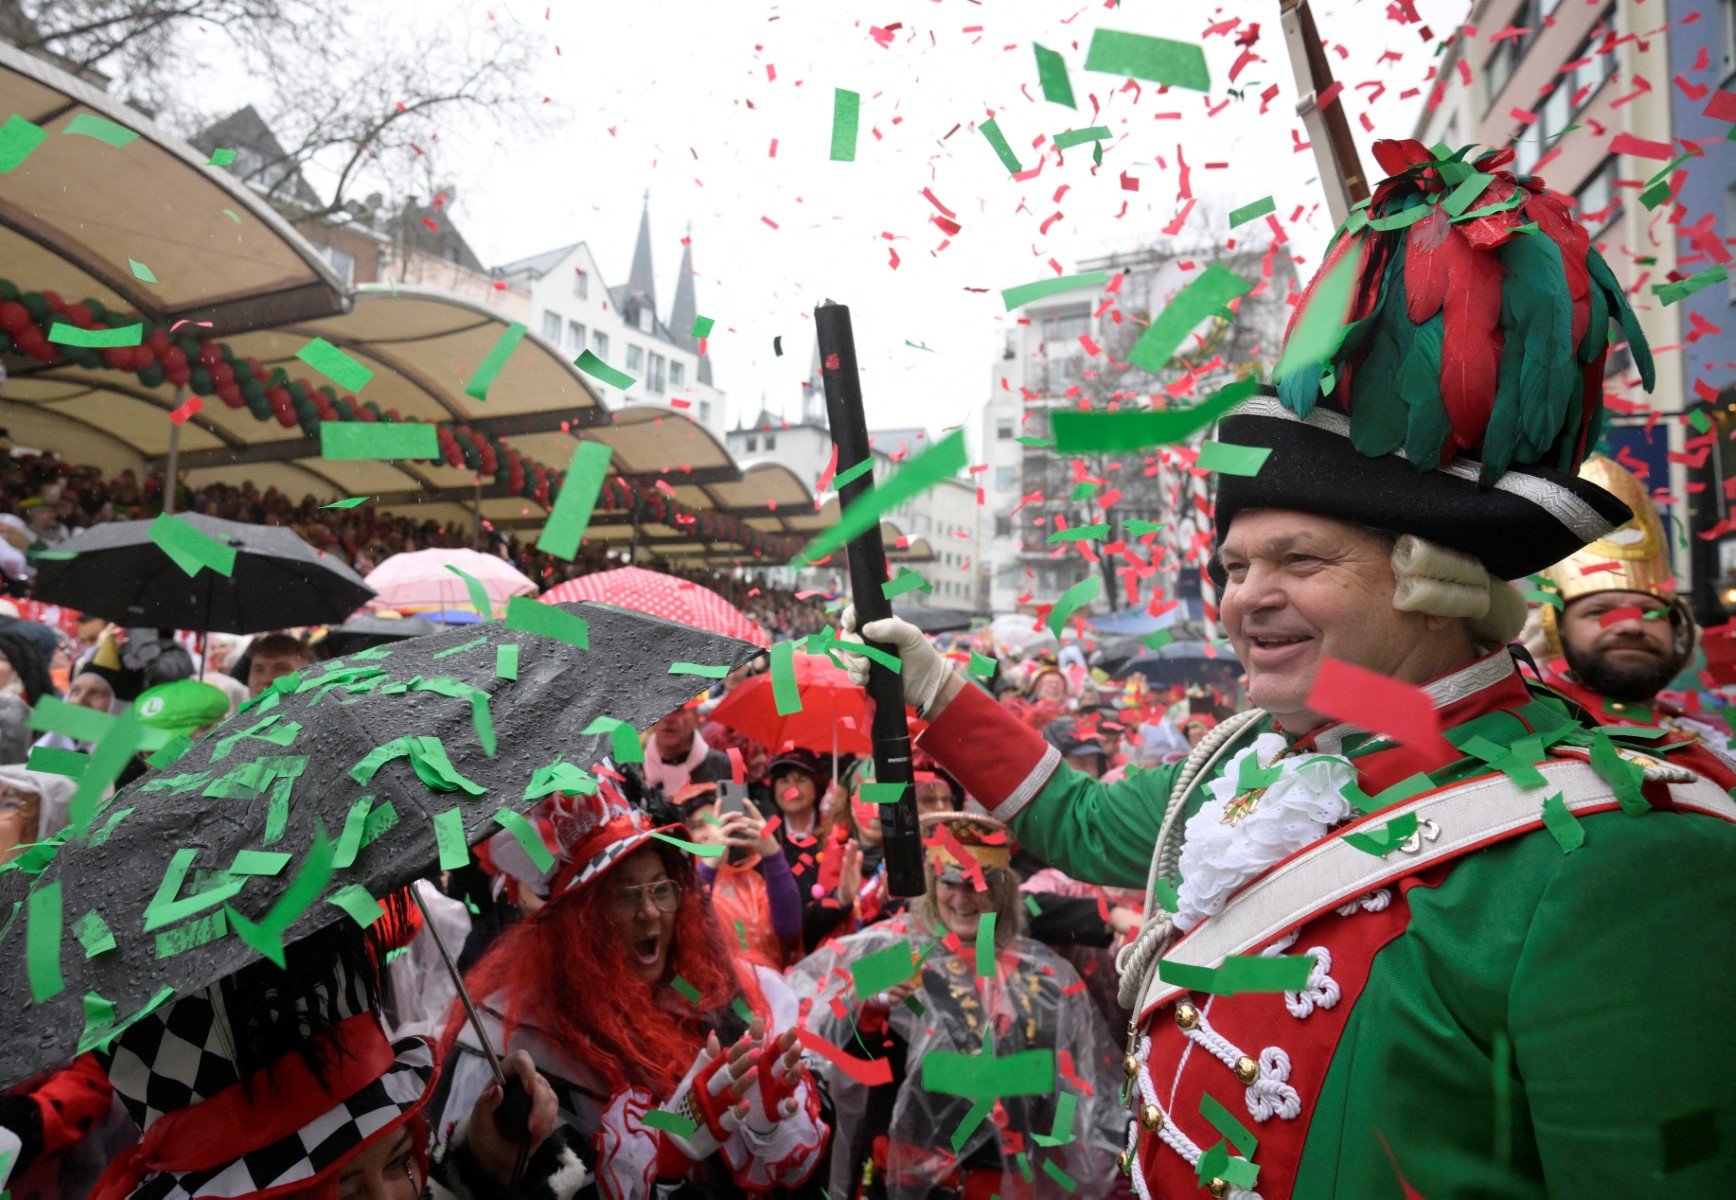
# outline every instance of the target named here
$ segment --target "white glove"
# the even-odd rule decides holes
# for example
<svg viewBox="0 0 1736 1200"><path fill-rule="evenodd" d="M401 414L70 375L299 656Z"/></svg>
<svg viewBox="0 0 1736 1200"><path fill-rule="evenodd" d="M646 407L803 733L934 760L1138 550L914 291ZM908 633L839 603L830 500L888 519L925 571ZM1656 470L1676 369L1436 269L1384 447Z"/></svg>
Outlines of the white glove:
<svg viewBox="0 0 1736 1200"><path fill-rule="evenodd" d="M952 673L948 665L921 630L897 616L869 622L860 632L869 639L892 646L901 661L900 673L905 701L923 718ZM857 632L854 605L849 605L841 616L838 640L852 683L866 687L871 662L866 656L851 652L845 643L862 643L863 639Z"/></svg>
<svg viewBox="0 0 1736 1200"><path fill-rule="evenodd" d="M695 1130L685 1137L666 1130L664 1136L692 1161L702 1161L712 1155L745 1120L748 1108L740 1095L750 1086L744 1082L738 1092L735 1085L751 1073L757 1062L757 1055L749 1056L736 1047L727 1053L721 1049L713 1032L664 1108L695 1122Z"/></svg>

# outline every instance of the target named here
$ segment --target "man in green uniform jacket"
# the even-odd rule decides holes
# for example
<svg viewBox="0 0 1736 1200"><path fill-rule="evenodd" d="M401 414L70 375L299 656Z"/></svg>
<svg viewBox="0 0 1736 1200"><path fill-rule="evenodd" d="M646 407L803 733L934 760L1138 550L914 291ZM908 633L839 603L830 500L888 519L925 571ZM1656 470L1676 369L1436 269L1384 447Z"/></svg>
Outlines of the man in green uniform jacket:
<svg viewBox="0 0 1736 1200"><path fill-rule="evenodd" d="M919 743L1036 854L1084 881L1148 887L1147 924L1119 961L1130 1020L1128 1166L1141 1197L1383 1198L1676 1196L1723 1193L1736 1167L1736 974L1727 936L1736 902L1736 776L1706 751L1647 730L1587 728L1557 696L1524 682L1507 647L1522 623L1523 603L1509 583L1616 529L1630 514L1614 496L1572 474L1596 430L1610 315L1619 316L1643 375L1651 363L1617 285L1561 201L1534 179L1505 172L1511 152L1437 158L1416 142L1379 144L1389 177L1334 241L1321 277L1345 272L1350 290L1311 286L1292 325L1293 342L1336 331L1308 362L1281 364L1276 395L1252 399L1220 422L1217 439L1272 451L1258 475L1222 477L1215 514L1222 619L1259 709L1220 724L1187 760L1106 785L1065 767L1043 740L954 673L915 628L893 618L861 631L899 653L906 697L930 723ZM1488 175L1475 208L1446 201L1472 174ZM1554 305L1560 325L1536 326L1534 304Z"/></svg>

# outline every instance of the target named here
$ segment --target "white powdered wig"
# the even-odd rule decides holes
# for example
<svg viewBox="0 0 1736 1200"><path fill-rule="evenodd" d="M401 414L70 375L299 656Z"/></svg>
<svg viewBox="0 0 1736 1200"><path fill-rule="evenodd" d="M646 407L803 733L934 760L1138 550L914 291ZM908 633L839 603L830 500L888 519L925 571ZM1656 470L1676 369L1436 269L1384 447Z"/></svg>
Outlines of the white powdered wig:
<svg viewBox="0 0 1736 1200"><path fill-rule="evenodd" d="M1470 634L1477 642L1506 644L1519 634L1525 619L1525 601L1512 585L1491 575L1478 559L1462 552L1407 534L1399 537L1390 558L1397 581L1393 602L1395 609L1467 620Z"/></svg>

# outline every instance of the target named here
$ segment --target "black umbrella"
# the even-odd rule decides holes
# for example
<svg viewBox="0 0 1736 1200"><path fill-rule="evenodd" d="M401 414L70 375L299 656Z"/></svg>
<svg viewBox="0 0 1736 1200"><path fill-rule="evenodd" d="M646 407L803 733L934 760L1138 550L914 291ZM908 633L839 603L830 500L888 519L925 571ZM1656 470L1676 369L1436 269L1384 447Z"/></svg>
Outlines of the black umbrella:
<svg viewBox="0 0 1736 1200"><path fill-rule="evenodd" d="M155 521L105 522L78 534L39 559L33 597L126 625L208 632L253 633L295 626L340 623L376 593L353 570L337 558L314 549L289 528L249 524L190 514L177 518L235 551L233 569L227 577L208 567L191 578L152 537Z"/></svg>
<svg viewBox="0 0 1736 1200"><path fill-rule="evenodd" d="M0 925L0 1087L69 1057L128 1019L226 977L255 959L337 920L370 919L383 898L506 826L548 792L584 790L587 770L610 752L612 723L585 733L605 716L642 730L702 689L707 676L741 666L764 652L749 643L640 614L587 603L551 607L525 600L539 633L497 621L452 630L312 666L265 694L169 763L134 782L94 815L82 840L70 839L52 855L34 851L0 873L0 915L13 914L9 930ZM559 626L580 615L588 624L588 651L559 639ZM94 771L106 748L99 744L86 771Z"/></svg>
<svg viewBox="0 0 1736 1200"><path fill-rule="evenodd" d="M894 603L893 610L894 615L912 624L927 634L962 631L970 628L972 617L968 612L920 604L900 605Z"/></svg>
<svg viewBox="0 0 1736 1200"><path fill-rule="evenodd" d="M440 631L446 626L420 617L391 617L362 612L340 625L329 627L323 635L314 637L312 644L324 657L337 657L402 640L429 635Z"/></svg>
<svg viewBox="0 0 1736 1200"><path fill-rule="evenodd" d="M1201 683L1211 683L1220 686L1233 685L1243 672L1241 664L1227 648L1216 649L1208 656L1206 644L1192 641L1174 641L1156 650L1145 650L1110 672L1114 678L1124 679L1135 674L1143 674L1149 683L1163 685Z"/></svg>

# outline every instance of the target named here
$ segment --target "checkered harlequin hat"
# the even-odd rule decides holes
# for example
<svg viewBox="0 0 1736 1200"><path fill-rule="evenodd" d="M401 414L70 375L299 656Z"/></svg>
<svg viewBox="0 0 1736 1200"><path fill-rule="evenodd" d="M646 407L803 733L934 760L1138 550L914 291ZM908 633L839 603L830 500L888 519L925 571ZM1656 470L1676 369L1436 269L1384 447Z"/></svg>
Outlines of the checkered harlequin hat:
<svg viewBox="0 0 1736 1200"><path fill-rule="evenodd" d="M645 813L631 807L619 791L605 778L591 795L562 796L553 811L554 828L564 851L548 893L554 898L584 886L648 843L659 833L680 836L686 831L679 825L655 826Z"/></svg>
<svg viewBox="0 0 1736 1200"><path fill-rule="evenodd" d="M218 986L177 1001L130 1027L115 1046L107 1071L116 1091L145 1136L115 1159L92 1195L93 1200L188 1200L213 1197L276 1196L328 1179L367 1145L403 1125L430 1098L436 1074L433 1044L419 1037L389 1042L374 1011L356 1007L366 991L339 974L337 1011L351 1013L315 1038L330 1066L317 1078L300 1051L291 1051L243 1081L234 1055L236 1040Z"/></svg>

